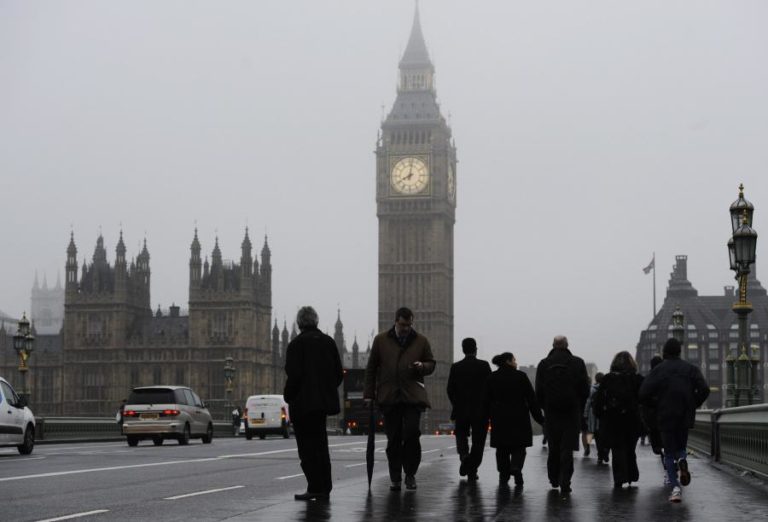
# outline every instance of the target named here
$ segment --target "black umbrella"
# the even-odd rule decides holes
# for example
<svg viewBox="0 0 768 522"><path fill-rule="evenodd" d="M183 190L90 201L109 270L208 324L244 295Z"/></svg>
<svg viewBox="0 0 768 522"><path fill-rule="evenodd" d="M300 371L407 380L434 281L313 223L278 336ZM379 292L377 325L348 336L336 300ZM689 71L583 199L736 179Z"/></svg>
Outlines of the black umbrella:
<svg viewBox="0 0 768 522"><path fill-rule="evenodd" d="M369 490L370 491L374 465L375 438L376 418L374 407L374 401L370 400L370 410L369 425L367 446L366 453L366 460L368 480Z"/></svg>

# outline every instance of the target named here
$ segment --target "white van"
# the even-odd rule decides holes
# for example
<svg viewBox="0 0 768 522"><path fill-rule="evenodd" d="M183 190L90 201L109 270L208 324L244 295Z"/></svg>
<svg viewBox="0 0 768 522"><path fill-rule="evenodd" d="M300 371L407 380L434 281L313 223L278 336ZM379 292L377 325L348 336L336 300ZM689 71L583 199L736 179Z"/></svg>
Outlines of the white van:
<svg viewBox="0 0 768 522"><path fill-rule="evenodd" d="M13 389L9 382L0 377L0 446L15 446L22 455L32 454L35 440L35 418L31 411Z"/></svg>
<svg viewBox="0 0 768 522"><path fill-rule="evenodd" d="M258 435L260 439L264 439L267 434L279 434L286 438L290 437L290 420L288 406L283 399L283 395L254 395L247 398L243 416L246 439L251 440L254 435Z"/></svg>

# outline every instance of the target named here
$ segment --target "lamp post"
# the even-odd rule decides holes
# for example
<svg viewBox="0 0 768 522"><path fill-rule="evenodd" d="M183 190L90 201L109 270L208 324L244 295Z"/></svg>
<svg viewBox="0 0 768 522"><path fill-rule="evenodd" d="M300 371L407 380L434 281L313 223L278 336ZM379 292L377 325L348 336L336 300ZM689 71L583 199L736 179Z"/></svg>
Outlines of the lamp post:
<svg viewBox="0 0 768 522"><path fill-rule="evenodd" d="M729 380L727 387L727 406L738 406L752 403L756 396L755 383L756 372L752 368L753 364L759 364L749 348L748 325L748 316L753 310L752 305L747 300L747 288L750 266L755 262L757 234L751 226L754 210L754 206L744 198L744 188L742 183L739 187L739 198L729 207L733 234L728 243L730 269L734 271L739 285L738 300L732 307L738 318L738 344L735 352L730 352L726 360Z"/></svg>
<svg viewBox="0 0 768 522"><path fill-rule="evenodd" d="M29 402L30 393L27 384L27 373L29 369L28 361L34 349L34 337L31 332L30 323L24 312L22 319L18 323L17 333L13 337L13 346L19 357L19 365L18 370L21 375L21 390L20 394L25 403Z"/></svg>
<svg viewBox="0 0 768 522"><path fill-rule="evenodd" d="M225 360L224 372L225 382L225 392L226 396L225 401L225 419L231 408L231 399L233 391L233 382L236 371L233 363L234 359L231 357L226 357Z"/></svg>

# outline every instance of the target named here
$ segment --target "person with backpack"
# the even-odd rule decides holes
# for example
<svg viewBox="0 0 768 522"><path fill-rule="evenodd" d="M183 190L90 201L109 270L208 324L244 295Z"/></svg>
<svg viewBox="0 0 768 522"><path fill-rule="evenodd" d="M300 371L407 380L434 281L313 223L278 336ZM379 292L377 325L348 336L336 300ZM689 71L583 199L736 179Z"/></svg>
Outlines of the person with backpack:
<svg viewBox="0 0 768 522"><path fill-rule="evenodd" d="M544 410L549 447L547 463L548 478L553 488L559 488L563 495L570 494L573 471L573 452L579 450L579 437L583 411L590 389L590 382L584 361L580 358L573 355L568 349L567 337L559 335L554 338L553 347L546 358L540 361L537 367L536 378L536 394L539 404Z"/></svg>
<svg viewBox="0 0 768 522"><path fill-rule="evenodd" d="M593 408L600 422L601 437L605 446L611 450L614 488L621 489L624 483L630 484L639 480L639 473L636 456L636 446L642 430L642 424L640 416L638 394L643 378L637 371L637 365L630 353L626 351L621 351L615 355L608 374L604 376L593 399Z"/></svg>
<svg viewBox="0 0 768 522"><path fill-rule="evenodd" d="M657 365L644 380L639 392L639 399L642 405L656 405L656 419L662 442L666 470L672 490L668 498L669 502L678 503L682 500L682 487L690 484L691 478L687 461L687 450L688 430L694 426L695 410L701 406L709 395L710 389L698 367L680 359L681 349L681 341L670 337L663 347L663 362Z"/></svg>

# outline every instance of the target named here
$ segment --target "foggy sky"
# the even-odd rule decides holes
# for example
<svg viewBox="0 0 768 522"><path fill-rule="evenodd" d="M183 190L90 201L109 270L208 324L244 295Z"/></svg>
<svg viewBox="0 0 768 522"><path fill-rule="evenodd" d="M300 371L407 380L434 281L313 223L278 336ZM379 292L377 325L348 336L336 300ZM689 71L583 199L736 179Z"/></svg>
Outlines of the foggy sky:
<svg viewBox="0 0 768 522"><path fill-rule="evenodd" d="M258 252L267 232L273 261L273 314L281 326L305 303L317 307L323 330L331 330L340 306L349 348L356 332L363 349L377 321L377 233L374 147L384 108L388 111L396 95L397 65L408 38L413 14L413 1L102 1L37 2L0 0L0 171L3 193L0 216L4 233L0 279L0 310L16 316L27 310L35 269L52 284L63 269L70 230L74 230L79 260L90 259L100 229L111 261L121 225L131 258L145 236L151 256L153 307L187 303L189 248L196 222L204 254L210 255L217 234L224 259L238 260L246 224ZM437 89L443 114L449 116L458 151L455 245L455 338L457 355L461 337L476 336L483 357L511 350L522 364L534 364L545 355L554 334L567 334L574 352L606 369L616 350L634 350L639 334L651 319L651 276L641 272L656 251L660 307L675 254L688 254L689 278L701 294L721 294L723 285L733 284L725 246L731 230L727 211L743 181L747 198L756 205L754 226L758 233L758 277L767 275L761 254L768 239L768 104L768 5L763 1L568 2L421 0L422 27L436 69Z"/></svg>

